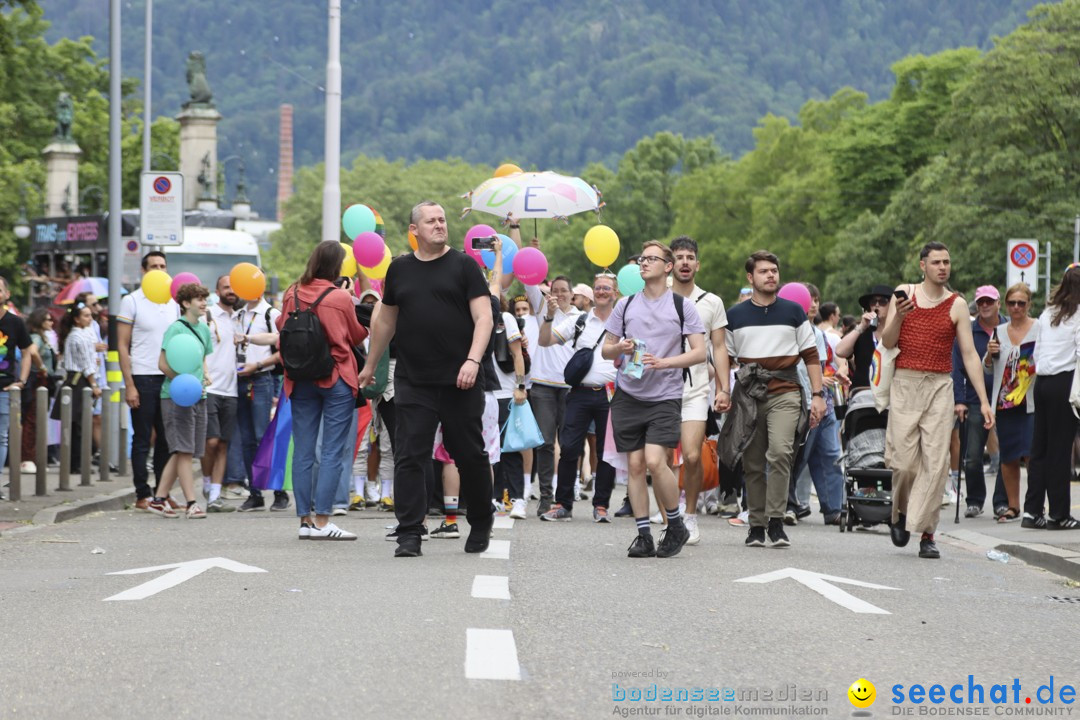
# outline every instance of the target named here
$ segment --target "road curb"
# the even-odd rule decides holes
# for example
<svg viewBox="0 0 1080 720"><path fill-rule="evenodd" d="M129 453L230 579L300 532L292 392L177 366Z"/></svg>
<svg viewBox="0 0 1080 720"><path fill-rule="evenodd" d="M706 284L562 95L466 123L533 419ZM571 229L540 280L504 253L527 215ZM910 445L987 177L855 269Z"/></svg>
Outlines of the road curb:
<svg viewBox="0 0 1080 720"><path fill-rule="evenodd" d="M54 506L40 510L33 517L32 526L52 525L71 520L90 513L107 510L121 510L134 502L136 495L134 488L124 488L105 495L101 495L73 502Z"/></svg>
<svg viewBox="0 0 1080 720"><path fill-rule="evenodd" d="M1042 543L1023 543L1002 540L986 534L965 530L943 531L944 536L959 540L981 550L997 549L1006 552L1024 562L1070 579L1080 581L1080 552Z"/></svg>

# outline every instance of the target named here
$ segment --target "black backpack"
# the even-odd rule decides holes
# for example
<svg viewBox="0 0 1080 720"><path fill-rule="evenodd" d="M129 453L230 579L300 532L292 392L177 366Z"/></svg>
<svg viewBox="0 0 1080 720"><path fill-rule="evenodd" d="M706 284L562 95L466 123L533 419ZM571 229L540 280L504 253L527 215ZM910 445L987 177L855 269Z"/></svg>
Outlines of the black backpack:
<svg viewBox="0 0 1080 720"><path fill-rule="evenodd" d="M315 311L320 302L335 288L329 288L320 295L317 300L306 308L302 308L297 286L294 286L294 307L282 326L279 339L279 349L286 376L291 380L318 380L329 376L333 371L335 364L330 352L330 348L319 319Z"/></svg>

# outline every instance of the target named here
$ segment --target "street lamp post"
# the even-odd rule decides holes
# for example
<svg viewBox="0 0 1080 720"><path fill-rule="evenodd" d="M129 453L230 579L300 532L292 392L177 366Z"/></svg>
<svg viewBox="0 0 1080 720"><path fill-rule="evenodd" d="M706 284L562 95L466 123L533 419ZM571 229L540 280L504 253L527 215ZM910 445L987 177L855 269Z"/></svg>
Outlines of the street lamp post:
<svg viewBox="0 0 1080 720"><path fill-rule="evenodd" d="M341 91L340 31L342 7L341 0L329 0L328 46L325 129L325 167L322 214L322 241L340 241L341 200L340 179L340 134L342 89Z"/></svg>
<svg viewBox="0 0 1080 720"><path fill-rule="evenodd" d="M223 175L225 174L226 166L230 161L236 161L238 165L237 173L236 190L233 197L231 208L235 216L242 219L248 219L251 215L251 206L250 201L246 195L245 168L245 164L243 158L237 155L231 155L220 161L219 166ZM221 192L222 198L224 198L224 191Z"/></svg>
<svg viewBox="0 0 1080 720"><path fill-rule="evenodd" d="M100 213L104 208L105 202L105 195L102 188L95 185L91 185L82 190L79 197L79 203L80 213L84 211L87 197L92 194L97 198L97 203L95 207L95 212Z"/></svg>

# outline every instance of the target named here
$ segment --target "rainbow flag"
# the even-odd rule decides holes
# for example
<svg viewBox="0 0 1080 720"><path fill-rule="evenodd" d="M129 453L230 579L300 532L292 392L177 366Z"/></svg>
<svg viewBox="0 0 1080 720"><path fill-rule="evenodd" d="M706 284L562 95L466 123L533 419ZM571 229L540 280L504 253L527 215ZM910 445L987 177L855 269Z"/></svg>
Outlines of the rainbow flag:
<svg viewBox="0 0 1080 720"><path fill-rule="evenodd" d="M252 471L252 487L263 490L283 490L288 491L292 489L292 457L293 453L291 404L283 389L280 395L277 410L261 440L254 457Z"/></svg>

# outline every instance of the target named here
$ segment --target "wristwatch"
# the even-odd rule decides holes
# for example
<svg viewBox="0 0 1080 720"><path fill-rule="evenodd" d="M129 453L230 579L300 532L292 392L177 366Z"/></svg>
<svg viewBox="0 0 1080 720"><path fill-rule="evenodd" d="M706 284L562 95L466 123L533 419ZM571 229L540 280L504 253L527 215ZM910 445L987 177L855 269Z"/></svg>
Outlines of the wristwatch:
<svg viewBox="0 0 1080 720"><path fill-rule="evenodd" d="M526 390L526 387L524 383L522 383L517 385L517 389L520 390Z"/></svg>
<svg viewBox="0 0 1080 720"><path fill-rule="evenodd" d="M825 393L823 390L819 390L811 393L812 397L820 397L824 399L825 395Z"/></svg>

